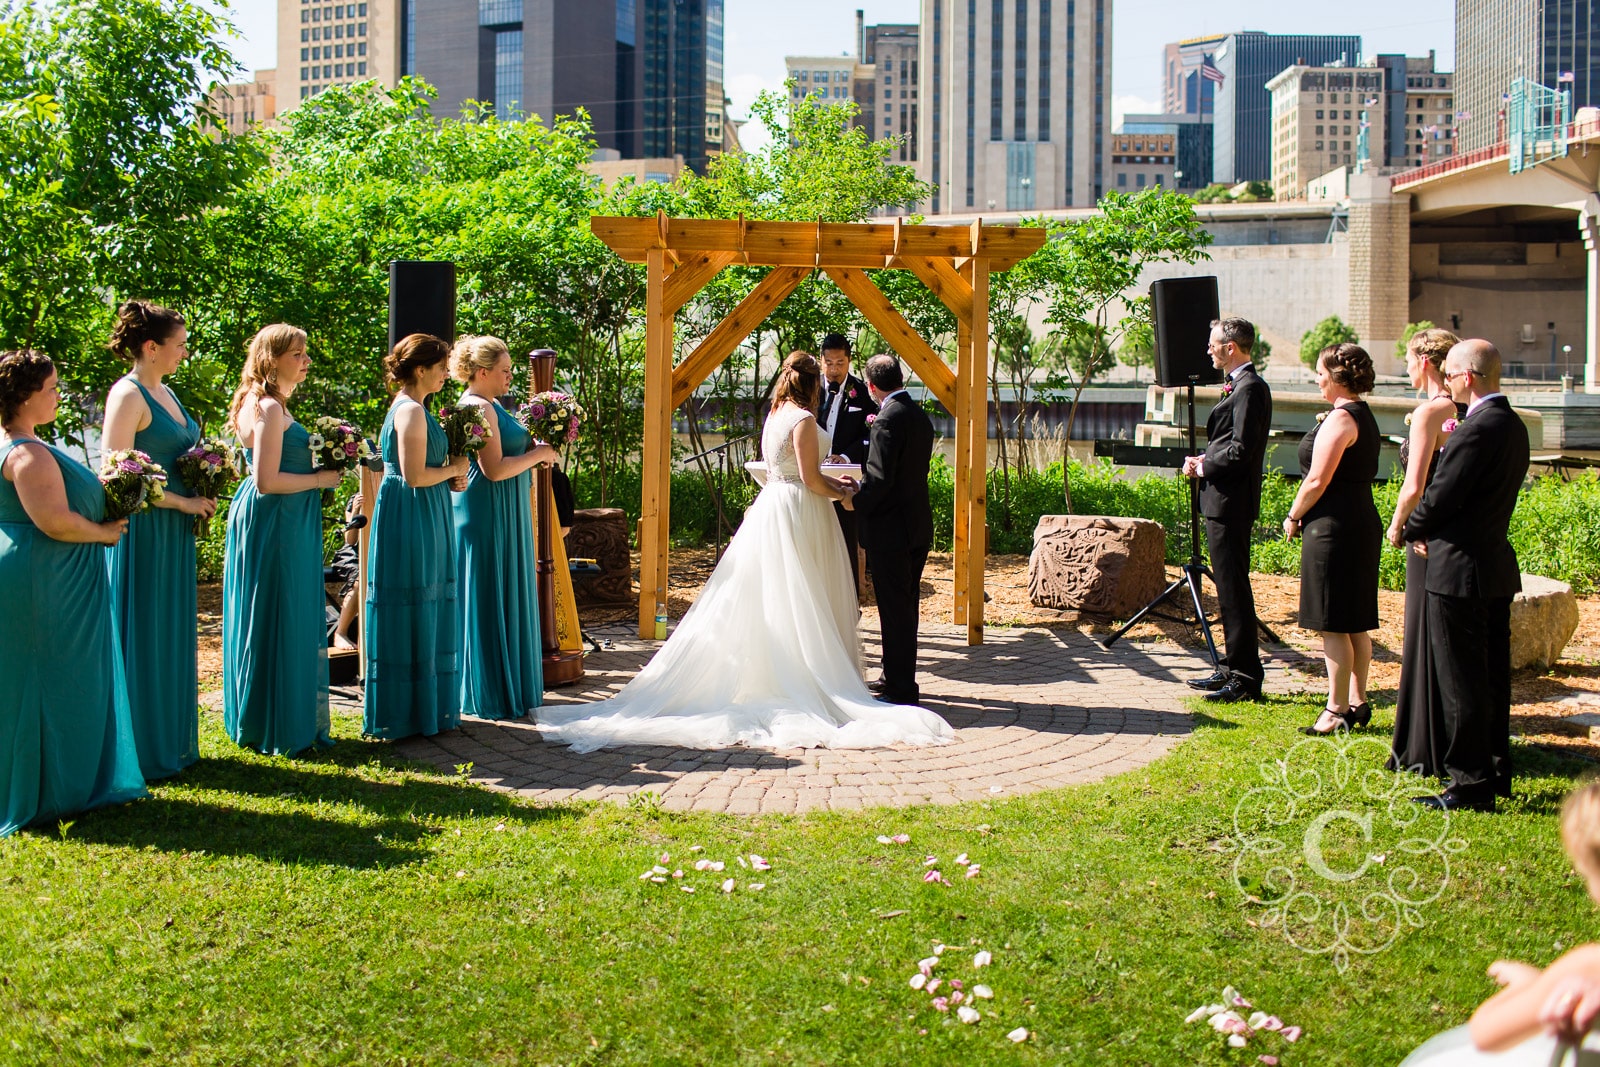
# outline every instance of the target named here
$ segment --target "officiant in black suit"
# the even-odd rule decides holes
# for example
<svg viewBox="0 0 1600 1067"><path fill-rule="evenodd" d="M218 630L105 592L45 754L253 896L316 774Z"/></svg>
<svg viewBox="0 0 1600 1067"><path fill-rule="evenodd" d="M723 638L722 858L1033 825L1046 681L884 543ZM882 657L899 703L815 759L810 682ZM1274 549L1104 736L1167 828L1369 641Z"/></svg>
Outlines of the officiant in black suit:
<svg viewBox="0 0 1600 1067"><path fill-rule="evenodd" d="M1208 691L1207 700L1220 703L1260 698L1264 672L1259 650L1258 624L1249 571L1252 532L1259 513L1264 459L1272 413L1271 390L1250 359L1257 332L1249 321L1231 317L1212 322L1208 348L1213 365L1223 371L1222 397L1208 416L1206 451L1184 461L1183 474L1200 479L1200 510L1205 519L1206 537L1224 631L1225 651L1220 668L1209 677L1189 681L1190 686Z"/></svg>
<svg viewBox="0 0 1600 1067"><path fill-rule="evenodd" d="M869 447L861 483L843 504L861 516L861 541L867 552L879 612L882 641L882 679L871 687L887 703L916 704L920 701L916 672L921 577L934 536L928 478L935 433L929 416L905 390L901 368L894 356L876 355L865 366L866 381L879 411L871 424Z"/></svg>
<svg viewBox="0 0 1600 1067"><path fill-rule="evenodd" d="M833 443L828 462L864 465L868 454L868 420L878 414L879 408L870 395L866 382L850 373L851 344L841 333L830 333L824 337L821 349L824 375L823 390L817 417L819 427L829 432ZM835 501L834 507L846 545L853 578L859 595L862 588L859 572L857 515Z"/></svg>
<svg viewBox="0 0 1600 1067"><path fill-rule="evenodd" d="M1493 810L1496 796L1510 796L1512 777L1509 740L1510 676L1510 603L1520 587L1520 567L1508 537L1509 523L1528 468L1530 447L1527 430L1500 390L1501 357L1494 345L1484 340L1465 340L1450 348L1442 374L1454 400L1469 407L1437 460L1434 479L1404 526L1404 540L1427 558L1426 617L1444 711L1445 743L1444 765L1451 782L1442 794L1420 798L1418 802L1442 809Z"/></svg>

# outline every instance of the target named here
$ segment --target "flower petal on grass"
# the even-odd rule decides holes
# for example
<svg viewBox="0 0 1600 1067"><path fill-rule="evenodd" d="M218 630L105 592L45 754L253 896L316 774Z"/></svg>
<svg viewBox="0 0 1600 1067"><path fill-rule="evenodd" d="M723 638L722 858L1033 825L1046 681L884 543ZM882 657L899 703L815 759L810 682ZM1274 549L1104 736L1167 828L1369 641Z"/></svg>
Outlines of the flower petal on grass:
<svg viewBox="0 0 1600 1067"><path fill-rule="evenodd" d="M928 981L928 975L920 971L912 977L909 982L910 987L914 990L920 990L924 989Z"/></svg>
<svg viewBox="0 0 1600 1067"><path fill-rule="evenodd" d="M939 978L931 978L926 985L926 991L930 994L936 993L943 983L943 980Z"/></svg>
<svg viewBox="0 0 1600 1067"><path fill-rule="evenodd" d="M970 879L978 875L980 871L980 865L976 864L971 864L966 868L965 877Z"/></svg>
<svg viewBox="0 0 1600 1067"><path fill-rule="evenodd" d="M1284 1027L1283 1023L1277 1016L1267 1016L1263 1021L1259 1028L1271 1031L1281 1031Z"/></svg>
<svg viewBox="0 0 1600 1067"><path fill-rule="evenodd" d="M887 835L878 835L876 839L878 843L887 845L891 843L892 839Z"/></svg>
<svg viewBox="0 0 1600 1067"><path fill-rule="evenodd" d="M652 874L659 875L664 875L669 873L667 868L660 865L652 866Z"/></svg>
<svg viewBox="0 0 1600 1067"><path fill-rule="evenodd" d="M1027 1040L1029 1036L1029 1031L1023 1027L1019 1027L1006 1034L1007 1038L1014 1043L1021 1043Z"/></svg>
<svg viewBox="0 0 1600 1067"><path fill-rule="evenodd" d="M733 893L735 886L735 880L732 878L727 878L721 885L721 891L724 893Z"/></svg>
<svg viewBox="0 0 1600 1067"><path fill-rule="evenodd" d="M664 852L658 857L658 863L665 865L670 862L670 853Z"/></svg>
<svg viewBox="0 0 1600 1067"><path fill-rule="evenodd" d="M980 999L993 999L994 995L993 990L985 984L979 984L973 987L972 993L973 997Z"/></svg>
<svg viewBox="0 0 1600 1067"><path fill-rule="evenodd" d="M726 864L722 861L709 861L707 870L708 869L714 872L720 872L724 870Z"/></svg>
<svg viewBox="0 0 1600 1067"><path fill-rule="evenodd" d="M752 868L759 871L763 871L771 869L771 864L765 859L759 855L755 854L750 854L750 863Z"/></svg>
<svg viewBox="0 0 1600 1067"><path fill-rule="evenodd" d="M710 865L711 861L702 857L696 861L694 865L695 870L700 871L706 870Z"/></svg>
<svg viewBox="0 0 1600 1067"><path fill-rule="evenodd" d="M1240 1048L1246 1046L1248 1042L1247 1038L1243 1034L1235 1033L1228 1036L1228 1044L1232 1047Z"/></svg>
<svg viewBox="0 0 1600 1067"><path fill-rule="evenodd" d="M1281 1031L1283 1038L1287 1041L1292 1043L1298 1041L1302 1034L1302 1028L1298 1026L1286 1027Z"/></svg>
<svg viewBox="0 0 1600 1067"><path fill-rule="evenodd" d="M682 879L684 876L684 872L681 868L672 872L671 877L675 879Z"/></svg>
<svg viewBox="0 0 1600 1067"><path fill-rule="evenodd" d="M934 869L926 872L923 877L924 883L940 883L949 884L940 871Z"/></svg>
<svg viewBox="0 0 1600 1067"><path fill-rule="evenodd" d="M942 1012L948 1012L949 1008L949 1004L947 998L943 997L934 997L931 1002L931 1006L936 1010Z"/></svg>
<svg viewBox="0 0 1600 1067"><path fill-rule="evenodd" d="M695 893L695 887L688 885L681 885L677 888L687 893Z"/></svg>
<svg viewBox="0 0 1600 1067"><path fill-rule="evenodd" d="M972 1008L967 1006L962 1006L957 1009L958 1016L963 1024L971 1025L977 1023L981 1017L979 1012Z"/></svg>
<svg viewBox="0 0 1600 1067"><path fill-rule="evenodd" d="M953 861L955 864L965 866L969 863L967 854L964 852L956 856Z"/></svg>
<svg viewBox="0 0 1600 1067"><path fill-rule="evenodd" d="M932 970L939 962L939 958L935 956L924 958L918 962L918 967L921 972L925 974L930 974Z"/></svg>
<svg viewBox="0 0 1600 1067"><path fill-rule="evenodd" d="M931 854L926 856L923 862L923 866L932 866L938 862L937 856Z"/></svg>
<svg viewBox="0 0 1600 1067"><path fill-rule="evenodd" d="M992 962L992 954L987 950L981 950L973 956L973 966L976 968L987 966Z"/></svg>
<svg viewBox="0 0 1600 1067"><path fill-rule="evenodd" d="M1263 1028L1269 1017L1265 1012L1257 1010L1247 1019L1247 1025L1252 1029L1259 1029Z"/></svg>
<svg viewBox="0 0 1600 1067"><path fill-rule="evenodd" d="M891 840L897 844L907 844L911 841L909 834L901 833L892 836Z"/></svg>
<svg viewBox="0 0 1600 1067"><path fill-rule="evenodd" d="M1258 1056L1258 1061L1268 1067L1278 1067L1280 1061L1278 1057L1271 1055L1265 1054Z"/></svg>

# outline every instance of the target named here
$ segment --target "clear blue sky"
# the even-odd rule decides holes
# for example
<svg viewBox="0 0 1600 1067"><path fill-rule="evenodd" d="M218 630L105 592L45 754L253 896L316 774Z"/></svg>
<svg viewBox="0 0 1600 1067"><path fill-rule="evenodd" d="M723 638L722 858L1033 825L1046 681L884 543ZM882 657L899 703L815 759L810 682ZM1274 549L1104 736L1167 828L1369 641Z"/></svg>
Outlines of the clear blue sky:
<svg viewBox="0 0 1600 1067"><path fill-rule="evenodd" d="M1157 110L1162 45L1172 40L1246 28L1278 33L1357 33L1367 53L1401 52L1418 56L1435 49L1442 69L1453 69L1454 0L1341 0L1337 3L1287 4L1279 0L1120 0L1113 8L1113 92L1116 112ZM918 21L920 0L726 0L725 82L737 117L743 117L760 88L780 88L784 73L783 56L790 54L837 54L854 50L854 10L864 8L868 23ZM235 0L232 14L243 35L235 51L249 69L275 65L276 0Z"/></svg>

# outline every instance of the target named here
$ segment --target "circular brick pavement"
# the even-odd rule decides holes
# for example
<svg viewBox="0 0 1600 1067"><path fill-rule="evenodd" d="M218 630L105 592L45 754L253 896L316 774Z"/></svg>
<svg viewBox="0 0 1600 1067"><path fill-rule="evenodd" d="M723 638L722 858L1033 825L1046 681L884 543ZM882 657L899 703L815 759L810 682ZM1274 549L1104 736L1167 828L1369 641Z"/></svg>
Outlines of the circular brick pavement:
<svg viewBox="0 0 1600 1067"><path fill-rule="evenodd" d="M919 677L925 707L943 716L956 729L956 741L946 746L865 750L802 749L771 751L739 748L709 751L640 745L581 754L544 741L532 722L465 719L460 730L396 743L398 753L448 769L471 762L470 778L488 787L543 801L618 799L645 789L656 793L665 809L747 814L950 803L1026 793L1096 780L1149 763L1164 754L1191 731L1192 719L1182 708L1183 680L1200 672L1204 661L1175 645L1120 643L1107 652L1072 630L990 628L982 646L967 647L964 628L924 623L920 642ZM615 625L594 631L612 646L588 656L582 684L546 694L551 705L587 703L619 690L660 646L637 639L631 626ZM876 637L864 641L864 662L877 663Z"/></svg>

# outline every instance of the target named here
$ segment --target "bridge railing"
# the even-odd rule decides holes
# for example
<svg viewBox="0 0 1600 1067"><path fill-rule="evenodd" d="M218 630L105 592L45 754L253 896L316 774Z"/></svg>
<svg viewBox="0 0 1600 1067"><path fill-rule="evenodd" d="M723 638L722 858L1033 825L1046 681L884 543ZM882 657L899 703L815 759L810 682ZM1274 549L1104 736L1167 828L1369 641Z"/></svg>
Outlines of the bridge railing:
<svg viewBox="0 0 1600 1067"><path fill-rule="evenodd" d="M1509 159L1510 150L1509 141L1501 140L1491 145L1455 155L1418 167L1396 173L1392 178L1392 188L1396 191L1447 173L1503 158ZM1600 115L1584 114L1589 109L1581 109L1579 118L1567 125L1567 140L1569 144L1577 141L1600 139Z"/></svg>

